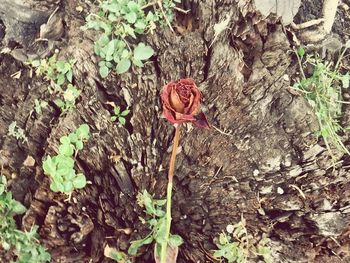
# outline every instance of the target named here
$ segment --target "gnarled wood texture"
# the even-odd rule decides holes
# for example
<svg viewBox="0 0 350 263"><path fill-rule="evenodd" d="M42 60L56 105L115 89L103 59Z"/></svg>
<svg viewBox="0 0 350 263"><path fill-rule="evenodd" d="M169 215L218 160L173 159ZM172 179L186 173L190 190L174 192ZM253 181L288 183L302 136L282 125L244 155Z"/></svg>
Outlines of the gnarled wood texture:
<svg viewBox="0 0 350 263"><path fill-rule="evenodd" d="M142 68L134 68L129 72L118 76L111 74L103 81L97 73L97 58L93 51L93 43L97 36L95 32L80 30L88 13L97 9L87 1L62 1L57 5L65 23L64 38L53 43L60 48L59 56L63 59L75 58L74 83L83 92L74 110L62 116L52 102L40 117L32 112L35 98L53 100L46 88L49 84L38 78L30 78L28 69L6 54L0 56L0 135L1 159L5 172L17 174L11 185L17 199L24 200L24 193L29 190L34 196L26 195L26 203L30 208L23 220L25 228L35 223L40 225L41 240L51 251L55 262L107 262L102 253L106 243L123 250L127 249L129 241L145 235L148 230L139 220L143 210L136 203L136 192L146 189L160 197L166 194L166 173L174 129L162 118L159 92L165 83L179 78L192 77L204 93L203 109L213 127L208 131L182 127L181 152L177 158L174 186L172 232L184 236L185 243L180 249L179 262L211 262L210 250L215 248L212 241L228 224L239 222L242 213L247 221L247 226L257 242L265 232L272 239L268 244L272 252L273 262L321 262L326 258L337 258L328 252L332 248L339 255L348 244L346 238L349 219L349 176L346 165L348 158L337 156L341 164L334 170L330 168L332 163L325 148L319 144L314 133L318 128L317 119L305 100L291 89L291 77L296 70L292 49L282 26L273 18L262 19L249 0L183 1L182 9L192 9L188 15L178 14L176 22L178 30L173 34L169 28L163 28L144 38L156 50L156 55ZM77 157L78 166L92 183L80 191L74 191L72 202L64 202L65 196L52 193L48 186L48 178L43 175L41 164L46 155L55 153L61 136L76 128L83 123L88 123L93 135ZM109 121L112 110L109 101L132 110L125 127L120 127ZM28 143L23 145L7 134L7 126L14 120L27 132ZM214 26L228 17L231 22L215 41ZM151 262L153 249L145 247L136 262ZM56 7L55 2L30 0L35 6L48 3L48 16ZM28 154L36 159L36 167L24 167L22 164ZM11 18L0 9L0 18L8 30ZM26 49L25 35L13 36ZM11 74L19 70L23 73L19 79L12 78ZM83 12L76 11L78 6L83 7ZM0 6L9 2L0 0ZM36 184L31 183L35 174ZM131 236L125 230L131 228ZM38 34L39 23L34 34Z"/></svg>

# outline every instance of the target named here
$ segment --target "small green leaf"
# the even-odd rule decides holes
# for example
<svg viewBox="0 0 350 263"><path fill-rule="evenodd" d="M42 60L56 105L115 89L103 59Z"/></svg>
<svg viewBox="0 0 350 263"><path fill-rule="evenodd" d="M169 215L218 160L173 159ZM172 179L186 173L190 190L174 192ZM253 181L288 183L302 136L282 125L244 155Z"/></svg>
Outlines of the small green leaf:
<svg viewBox="0 0 350 263"><path fill-rule="evenodd" d="M65 180L70 181L72 181L76 176L75 171L74 169L70 169L70 170L69 172L65 174Z"/></svg>
<svg viewBox="0 0 350 263"><path fill-rule="evenodd" d="M162 206L166 204L166 199L160 199L158 200L154 200L155 204L159 206Z"/></svg>
<svg viewBox="0 0 350 263"><path fill-rule="evenodd" d="M83 124L81 125L80 125L76 132L77 136L80 138L84 139L88 139L90 135L90 129L88 125L87 124Z"/></svg>
<svg viewBox="0 0 350 263"><path fill-rule="evenodd" d="M137 16L135 12L129 12L131 13L127 13L124 17L127 21L128 23L132 24L136 22L137 18Z"/></svg>
<svg viewBox="0 0 350 263"><path fill-rule="evenodd" d="M65 62L63 61L57 61L56 64L57 69L60 73L61 72L65 73Z"/></svg>
<svg viewBox="0 0 350 263"><path fill-rule="evenodd" d="M17 215L25 213L27 209L26 208L25 206L24 206L19 202L15 200L12 200L11 204L12 208L12 212Z"/></svg>
<svg viewBox="0 0 350 263"><path fill-rule="evenodd" d="M63 144L70 144L71 141L69 137L67 136L62 136L60 139L60 143Z"/></svg>
<svg viewBox="0 0 350 263"><path fill-rule="evenodd" d="M120 115L123 116L127 116L129 114L130 110L128 109L124 110L123 113L122 111Z"/></svg>
<svg viewBox="0 0 350 263"><path fill-rule="evenodd" d="M112 22L118 21L117 20L117 16L112 13L111 12L108 16L108 20Z"/></svg>
<svg viewBox="0 0 350 263"><path fill-rule="evenodd" d="M99 72L102 78L106 78L108 76L109 72L109 70L107 66L103 66L99 68Z"/></svg>
<svg viewBox="0 0 350 263"><path fill-rule="evenodd" d="M134 64L139 67L143 67L143 62L142 64L141 60L136 60L138 59L133 58L133 64Z"/></svg>
<svg viewBox="0 0 350 263"><path fill-rule="evenodd" d="M120 9L120 4L116 3L111 3L103 2L102 7L104 9L111 12L116 13L118 14Z"/></svg>
<svg viewBox="0 0 350 263"><path fill-rule="evenodd" d="M305 54L305 52L304 48L300 47L299 47L297 51L299 56L300 56L302 59Z"/></svg>
<svg viewBox="0 0 350 263"><path fill-rule="evenodd" d="M150 13L149 11L146 17L146 20L149 21L154 21L155 20L155 16L151 10Z"/></svg>
<svg viewBox="0 0 350 263"><path fill-rule="evenodd" d="M169 242L170 245L174 247L178 247L183 244L183 240L181 236L177 235L170 235Z"/></svg>
<svg viewBox="0 0 350 263"><path fill-rule="evenodd" d="M75 188L80 189L84 188L86 184L86 179L84 175L84 174L81 173L77 175L73 180L73 184Z"/></svg>
<svg viewBox="0 0 350 263"><path fill-rule="evenodd" d="M75 145L76 145L76 149L80 151L81 150L83 149L83 142L79 140L78 140Z"/></svg>
<svg viewBox="0 0 350 263"><path fill-rule="evenodd" d="M118 117L118 122L122 125L124 126L126 122L125 118L123 117Z"/></svg>
<svg viewBox="0 0 350 263"><path fill-rule="evenodd" d="M39 67L41 63L40 60L33 60L31 63L32 66L35 67Z"/></svg>
<svg viewBox="0 0 350 263"><path fill-rule="evenodd" d="M74 73L70 70L66 73L66 77L69 82L72 82L73 74Z"/></svg>
<svg viewBox="0 0 350 263"><path fill-rule="evenodd" d="M98 41L98 43L102 46L106 46L110 41L108 35L104 34L102 34Z"/></svg>
<svg viewBox="0 0 350 263"><path fill-rule="evenodd" d="M137 252L140 247L144 245L151 244L153 240L153 236L152 235L148 235L143 239L131 241L131 244L128 250L128 254L132 256L136 255Z"/></svg>
<svg viewBox="0 0 350 263"><path fill-rule="evenodd" d="M126 33L131 36L135 39L136 39L136 36L134 32L134 28L132 27L128 24L122 23L125 33Z"/></svg>
<svg viewBox="0 0 350 263"><path fill-rule="evenodd" d="M113 112L114 110L114 114L118 116L120 113L120 108L121 107L117 106L115 108L114 106Z"/></svg>
<svg viewBox="0 0 350 263"><path fill-rule="evenodd" d="M57 161L57 170L68 169L68 171L74 167L74 161L72 157L70 156L60 155L58 155L52 158ZM65 174L69 173L67 172L63 173Z"/></svg>
<svg viewBox="0 0 350 263"><path fill-rule="evenodd" d="M154 237L157 243L162 243L166 242L166 234L167 230L165 217L158 219L157 229L156 230L155 237Z"/></svg>
<svg viewBox="0 0 350 263"><path fill-rule="evenodd" d="M75 133L71 133L70 135L69 133L68 140L69 138L69 143L76 143L78 139L78 137Z"/></svg>
<svg viewBox="0 0 350 263"><path fill-rule="evenodd" d="M50 175L53 176L56 172L56 162L50 157L52 156L48 156L46 160L43 163L43 168L46 175Z"/></svg>
<svg viewBox="0 0 350 263"><path fill-rule="evenodd" d="M136 12L138 12L141 8L139 4L138 4L134 1L129 1L127 5L130 10Z"/></svg>
<svg viewBox="0 0 350 263"><path fill-rule="evenodd" d="M125 49L122 51L121 58L128 58L129 56L129 51L126 49Z"/></svg>
<svg viewBox="0 0 350 263"><path fill-rule="evenodd" d="M70 181L65 182L63 184L65 194L66 193L71 193L74 189L73 183Z"/></svg>
<svg viewBox="0 0 350 263"><path fill-rule="evenodd" d="M116 116L112 116L111 119L112 122L116 121L117 117Z"/></svg>
<svg viewBox="0 0 350 263"><path fill-rule="evenodd" d="M54 102L58 107L62 109L63 108L65 107L65 103L60 99L56 99L55 101L54 99Z"/></svg>
<svg viewBox="0 0 350 263"><path fill-rule="evenodd" d="M142 30L146 28L146 24L141 20L139 20L135 23L135 27L139 29L143 29Z"/></svg>
<svg viewBox="0 0 350 263"><path fill-rule="evenodd" d="M59 74L57 77L57 85L62 86L60 85L64 84L65 80L65 75L63 74Z"/></svg>
<svg viewBox="0 0 350 263"><path fill-rule="evenodd" d="M56 193L58 192L62 192L62 193L64 192L64 188L62 184L58 182L54 181L52 183L51 181L50 188L51 190Z"/></svg>
<svg viewBox="0 0 350 263"><path fill-rule="evenodd" d="M161 209L156 209L154 214L158 217L163 217L165 214L165 212Z"/></svg>
<svg viewBox="0 0 350 263"><path fill-rule="evenodd" d="M108 44L106 48L107 48L106 53L106 57L112 57L113 53L114 55L115 47L115 41L113 40L111 40Z"/></svg>
<svg viewBox="0 0 350 263"><path fill-rule="evenodd" d="M137 60L146 60L150 58L154 53L153 49L149 46L147 46L143 43L139 43L137 47L134 50L134 59Z"/></svg>
<svg viewBox="0 0 350 263"><path fill-rule="evenodd" d="M120 74L124 73L129 70L129 69L131 65L131 63L129 59L123 59L117 64L116 69L117 73Z"/></svg>
<svg viewBox="0 0 350 263"><path fill-rule="evenodd" d="M72 156L74 152L73 146L70 144L63 144L59 146L59 154L67 156Z"/></svg>

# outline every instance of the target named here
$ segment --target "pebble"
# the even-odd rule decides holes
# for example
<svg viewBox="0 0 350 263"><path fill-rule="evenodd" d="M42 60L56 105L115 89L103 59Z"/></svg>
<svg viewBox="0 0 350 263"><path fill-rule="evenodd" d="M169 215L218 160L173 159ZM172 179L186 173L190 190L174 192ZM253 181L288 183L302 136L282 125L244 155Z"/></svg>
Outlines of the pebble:
<svg viewBox="0 0 350 263"><path fill-rule="evenodd" d="M280 187L277 188L277 193L282 195L283 193L284 195L284 190Z"/></svg>

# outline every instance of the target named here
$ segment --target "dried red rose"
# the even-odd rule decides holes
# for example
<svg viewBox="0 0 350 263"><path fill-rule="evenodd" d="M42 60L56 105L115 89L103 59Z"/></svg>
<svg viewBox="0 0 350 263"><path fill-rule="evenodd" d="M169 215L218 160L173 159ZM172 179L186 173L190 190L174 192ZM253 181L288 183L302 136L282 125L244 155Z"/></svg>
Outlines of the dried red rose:
<svg viewBox="0 0 350 263"><path fill-rule="evenodd" d="M203 128L208 128L209 126L208 122L205 116L202 112L199 112L202 95L200 91L192 79L181 79L175 82L172 82L164 86L161 95L163 106L163 114L166 119L170 122L174 124L180 124L186 122L192 122L195 126Z"/></svg>

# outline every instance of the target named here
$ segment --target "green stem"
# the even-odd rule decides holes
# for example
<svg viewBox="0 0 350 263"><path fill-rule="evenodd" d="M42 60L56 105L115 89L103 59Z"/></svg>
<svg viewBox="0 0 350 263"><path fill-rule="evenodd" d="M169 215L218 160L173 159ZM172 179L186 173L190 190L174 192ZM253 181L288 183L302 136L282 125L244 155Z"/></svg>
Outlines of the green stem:
<svg viewBox="0 0 350 263"><path fill-rule="evenodd" d="M166 263L167 248L169 241L170 232L171 226L171 202L172 194L173 178L175 166L176 154L179 143L180 133L180 127L179 124L176 128L175 133L173 144L172 153L169 166L168 177L167 193L166 218L166 227L165 238L165 242L161 244L161 263Z"/></svg>

